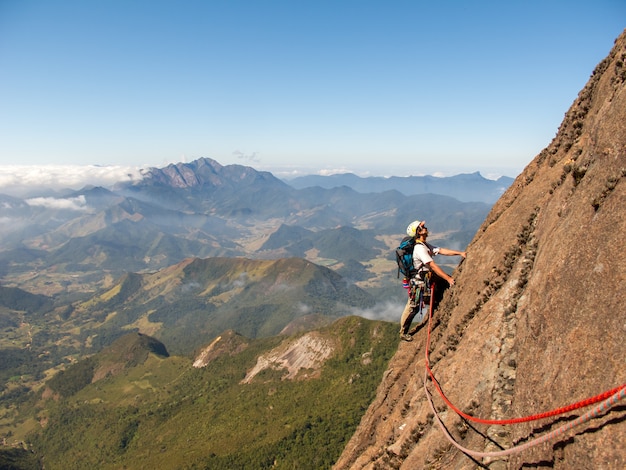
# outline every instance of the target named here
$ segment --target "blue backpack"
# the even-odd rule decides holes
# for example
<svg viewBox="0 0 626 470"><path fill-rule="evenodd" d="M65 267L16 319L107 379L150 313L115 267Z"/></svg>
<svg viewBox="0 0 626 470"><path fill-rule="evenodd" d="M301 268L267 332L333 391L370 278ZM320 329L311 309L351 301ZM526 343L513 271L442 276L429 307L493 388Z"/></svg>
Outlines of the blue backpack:
<svg viewBox="0 0 626 470"><path fill-rule="evenodd" d="M414 248L417 243L424 244L421 240L417 240L413 237L408 236L403 238L399 246L395 249L396 256L396 260L398 267L398 279L402 273L405 279L411 279L419 273L421 273L422 280L425 271L416 269L413 260L413 254Z"/></svg>
<svg viewBox="0 0 626 470"><path fill-rule="evenodd" d="M398 268L398 279L401 273L403 274L404 278L409 279L415 275L417 271L414 267L413 262L413 252L416 242L414 237L407 236L403 238L400 244L395 251Z"/></svg>

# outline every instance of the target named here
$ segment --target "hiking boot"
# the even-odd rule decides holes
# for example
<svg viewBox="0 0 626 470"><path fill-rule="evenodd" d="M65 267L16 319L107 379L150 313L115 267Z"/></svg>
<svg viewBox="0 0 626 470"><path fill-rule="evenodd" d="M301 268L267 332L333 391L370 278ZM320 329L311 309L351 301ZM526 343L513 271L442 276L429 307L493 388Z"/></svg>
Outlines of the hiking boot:
<svg viewBox="0 0 626 470"><path fill-rule="evenodd" d="M401 340L409 342L413 341L413 337L409 334L405 333L400 335Z"/></svg>

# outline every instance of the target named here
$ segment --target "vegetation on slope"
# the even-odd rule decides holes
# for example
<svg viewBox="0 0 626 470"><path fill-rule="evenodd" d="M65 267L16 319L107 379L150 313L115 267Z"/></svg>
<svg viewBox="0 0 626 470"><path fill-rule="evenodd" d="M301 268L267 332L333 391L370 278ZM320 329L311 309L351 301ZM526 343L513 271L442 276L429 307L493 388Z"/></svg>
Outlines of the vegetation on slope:
<svg viewBox="0 0 626 470"><path fill-rule="evenodd" d="M249 341L249 346L233 355L227 354L215 359L203 368L193 368L189 359L178 357L162 357L150 354L145 362L86 386L64 399L37 404L32 410L45 426L30 436L31 446L49 469L62 468L209 468L330 468L341 452L373 398L387 364L397 346L397 326L391 323L374 322L357 317L346 317L318 331L336 344L334 355L323 365L319 378L304 371L294 380L283 380L284 371L268 369L260 373L248 384L241 384L247 370L252 368L259 356L287 338L281 336Z"/></svg>

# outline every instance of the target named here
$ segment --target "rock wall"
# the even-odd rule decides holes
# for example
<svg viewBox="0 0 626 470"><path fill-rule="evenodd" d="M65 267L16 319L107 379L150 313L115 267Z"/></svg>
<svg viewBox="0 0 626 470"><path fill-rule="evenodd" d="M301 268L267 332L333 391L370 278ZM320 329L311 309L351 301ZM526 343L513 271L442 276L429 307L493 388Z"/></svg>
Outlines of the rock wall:
<svg viewBox="0 0 626 470"><path fill-rule="evenodd" d="M626 31L617 39L611 53L597 67L564 118L556 137L528 166L496 204L468 248L466 260L457 268L456 281L433 316L429 358L432 370L447 398L464 412L485 419L507 419L528 416L560 408L626 384L626 281ZM626 400L621 400L611 411L543 443L503 457L472 456L459 450L447 438L436 423L424 390L426 342L429 328L424 327L410 343L402 343L378 389L377 396L334 468L338 469L417 468L469 469L572 468L614 469L626 467ZM426 382L439 417L458 444L479 454L520 447L570 421L593 407L580 409L547 419L512 425L487 425L464 420L445 404L430 381Z"/></svg>

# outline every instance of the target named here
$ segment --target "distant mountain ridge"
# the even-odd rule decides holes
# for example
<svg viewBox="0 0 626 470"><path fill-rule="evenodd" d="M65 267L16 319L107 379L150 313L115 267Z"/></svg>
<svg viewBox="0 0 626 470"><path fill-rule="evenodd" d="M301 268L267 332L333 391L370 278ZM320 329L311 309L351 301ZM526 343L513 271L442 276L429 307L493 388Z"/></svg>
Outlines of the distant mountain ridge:
<svg viewBox="0 0 626 470"><path fill-rule="evenodd" d="M495 180L486 179L478 172L467 174L461 174L449 177L421 176L395 177L360 177L352 173L345 173L326 176L316 175L308 175L286 180L286 182L295 188L300 189L316 186L327 189L346 186L360 193L380 192L396 190L406 195L429 194L435 194L446 195L464 202L478 201L492 204L496 202L504 192L513 183L514 178L502 176Z"/></svg>
<svg viewBox="0 0 626 470"><path fill-rule="evenodd" d="M368 261L383 257L391 273L393 260L388 256L408 223L415 218L427 219L433 228L433 240L444 245L462 246L467 244L488 212L490 205L479 202L462 202L449 196L433 194L405 195L396 190L362 193L345 186L328 189L317 187L296 189L268 173L237 165L223 166L211 159L202 158L190 163L182 163L148 171L143 180L118 184L111 188L89 187L67 193L62 197L45 197L26 199L0 196L0 218L5 222L2 226L3 243L0 247L0 275L5 283L35 293L48 295L88 291L107 286L115 278L127 272L144 272L158 270L191 257L241 256L266 259L287 256L300 256L347 274L355 281L376 280L383 272L374 272L375 264ZM26 274L36 270L37 277Z"/></svg>
<svg viewBox="0 0 626 470"><path fill-rule="evenodd" d="M144 175L144 179L134 185L153 184L160 184L177 188L190 188L200 186L212 186L216 188L228 187L234 189L239 189L259 183L265 185L282 185L281 181L268 172L256 170L251 167L233 164L224 166L209 158L200 158L188 163L171 164L163 168L150 168Z"/></svg>
<svg viewBox="0 0 626 470"><path fill-rule="evenodd" d="M482 202L494 204L515 179L504 175L495 180L486 179L478 172L447 177L437 177L432 175L400 177L360 177L352 173L343 173L326 176L318 175L309 175L283 180L274 177L270 172L260 171L241 165L230 165L224 166L209 158L201 158L192 162L171 164L163 168L152 168L146 171L142 180L132 183L132 186L160 185L181 188L212 187L217 190L253 188L259 184L279 188L283 182L296 189L315 187L330 189L346 186L360 193L377 193L396 190L406 195L435 194L449 196L464 202Z"/></svg>

